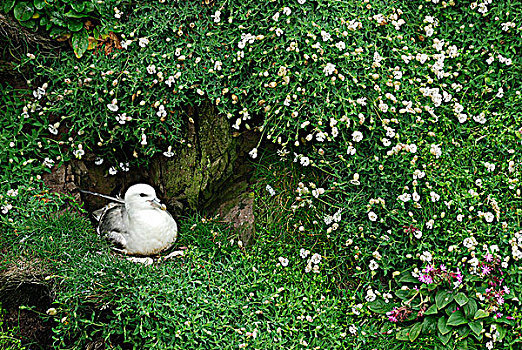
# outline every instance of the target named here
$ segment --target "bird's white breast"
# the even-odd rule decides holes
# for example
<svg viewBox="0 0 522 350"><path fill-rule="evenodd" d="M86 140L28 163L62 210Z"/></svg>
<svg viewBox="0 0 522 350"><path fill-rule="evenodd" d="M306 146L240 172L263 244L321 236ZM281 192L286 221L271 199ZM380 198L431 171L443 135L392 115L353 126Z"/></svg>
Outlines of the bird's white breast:
<svg viewBox="0 0 522 350"><path fill-rule="evenodd" d="M129 210L128 214L129 220L128 235L127 239L126 250L129 254L148 255L156 254L172 246L177 236L177 225L173 218L165 211L159 209L151 208L152 209L135 211Z"/></svg>

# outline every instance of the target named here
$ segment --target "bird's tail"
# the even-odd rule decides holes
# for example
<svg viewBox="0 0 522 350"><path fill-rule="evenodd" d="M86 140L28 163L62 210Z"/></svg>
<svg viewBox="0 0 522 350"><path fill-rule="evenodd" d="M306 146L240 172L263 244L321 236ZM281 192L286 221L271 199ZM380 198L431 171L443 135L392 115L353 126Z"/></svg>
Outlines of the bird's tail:
<svg viewBox="0 0 522 350"><path fill-rule="evenodd" d="M98 193L80 189L79 190L81 193L93 195L98 196L103 198L108 199L115 202L123 204L125 203L123 199L119 197L114 197Z"/></svg>

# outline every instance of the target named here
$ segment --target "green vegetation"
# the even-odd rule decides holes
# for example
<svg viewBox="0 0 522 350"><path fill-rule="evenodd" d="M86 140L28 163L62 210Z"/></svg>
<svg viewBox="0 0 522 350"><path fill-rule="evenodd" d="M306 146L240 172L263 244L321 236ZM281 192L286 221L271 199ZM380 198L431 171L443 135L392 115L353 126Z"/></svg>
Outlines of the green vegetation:
<svg viewBox="0 0 522 350"><path fill-rule="evenodd" d="M522 1L515 1L334 1L141 1L137 3L106 1L92 11L74 9L83 25L60 24L61 35L91 37L92 49L75 56L71 50L44 55L36 51L20 59L20 67L32 71L29 94L2 83L0 144L5 151L0 154L0 223L5 230L1 244L7 262L24 256L50 265L56 296L50 315L57 322L53 330L56 348L76 348L98 338L115 347L128 343L138 348L239 348L309 348L512 349L520 348L521 316L520 310L522 241L520 198L522 131L521 63ZM238 132L255 129L263 138L250 153L256 166L257 243L251 248L242 249L229 229L198 215L181 218L180 243L189 247L185 256L141 267L111 253L80 214L54 215L73 201L47 192L37 181L41 172L92 152L109 177L130 167L145 166L153 154L176 155L170 150L185 146L184 131L190 122L186 108L212 102ZM6 8L20 21L43 27L51 7L38 9L37 2L11 1ZM62 16L71 11L67 1L45 2ZM39 23L17 8L34 6L42 18Z"/></svg>

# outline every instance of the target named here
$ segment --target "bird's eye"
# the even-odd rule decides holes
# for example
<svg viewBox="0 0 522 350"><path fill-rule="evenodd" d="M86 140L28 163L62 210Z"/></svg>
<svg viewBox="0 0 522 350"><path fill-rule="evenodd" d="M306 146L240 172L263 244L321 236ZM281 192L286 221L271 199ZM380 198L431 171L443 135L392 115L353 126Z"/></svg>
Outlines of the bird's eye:
<svg viewBox="0 0 522 350"><path fill-rule="evenodd" d="M147 194L144 193L140 193L139 196L142 197L147 197Z"/></svg>

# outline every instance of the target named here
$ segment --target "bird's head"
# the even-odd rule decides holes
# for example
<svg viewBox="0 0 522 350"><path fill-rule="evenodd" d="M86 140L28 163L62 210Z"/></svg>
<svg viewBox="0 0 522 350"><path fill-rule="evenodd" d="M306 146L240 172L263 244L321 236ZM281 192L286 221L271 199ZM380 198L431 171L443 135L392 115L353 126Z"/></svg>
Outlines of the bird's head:
<svg viewBox="0 0 522 350"><path fill-rule="evenodd" d="M166 206L160 202L153 187L149 185L145 184L137 184L130 187L125 194L125 198L124 198L126 205L132 206L133 208L146 209L157 208L162 210L166 210Z"/></svg>

